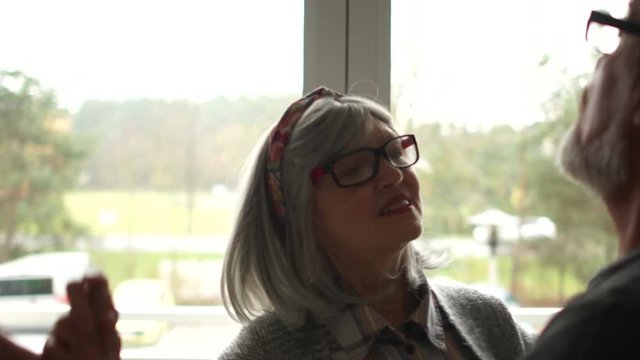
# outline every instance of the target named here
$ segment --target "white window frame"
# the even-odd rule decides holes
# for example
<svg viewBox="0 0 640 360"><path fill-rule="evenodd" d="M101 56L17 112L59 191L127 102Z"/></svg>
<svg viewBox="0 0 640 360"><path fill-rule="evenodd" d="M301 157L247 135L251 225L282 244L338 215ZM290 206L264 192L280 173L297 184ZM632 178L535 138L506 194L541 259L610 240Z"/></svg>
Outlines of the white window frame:
<svg viewBox="0 0 640 360"><path fill-rule="evenodd" d="M346 92L372 96L385 105L390 107L390 46L391 0L305 0L304 21L304 62L303 93L307 93L319 85L327 86L342 93Z"/></svg>

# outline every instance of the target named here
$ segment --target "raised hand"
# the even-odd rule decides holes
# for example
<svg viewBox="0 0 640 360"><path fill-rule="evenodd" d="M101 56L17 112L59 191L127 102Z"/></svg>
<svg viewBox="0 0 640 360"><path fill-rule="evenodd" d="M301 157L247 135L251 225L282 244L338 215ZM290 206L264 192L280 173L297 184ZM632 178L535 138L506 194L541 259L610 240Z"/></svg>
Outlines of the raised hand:
<svg viewBox="0 0 640 360"><path fill-rule="evenodd" d="M25 349L13 342L7 337L0 333L0 359L21 360L39 360L39 356Z"/></svg>
<svg viewBox="0 0 640 360"><path fill-rule="evenodd" d="M91 276L68 284L67 290L71 308L69 313L58 320L43 350L42 360L118 360L121 346L120 339L115 328L117 320L117 312L114 307L108 287L107 280L102 276Z"/></svg>

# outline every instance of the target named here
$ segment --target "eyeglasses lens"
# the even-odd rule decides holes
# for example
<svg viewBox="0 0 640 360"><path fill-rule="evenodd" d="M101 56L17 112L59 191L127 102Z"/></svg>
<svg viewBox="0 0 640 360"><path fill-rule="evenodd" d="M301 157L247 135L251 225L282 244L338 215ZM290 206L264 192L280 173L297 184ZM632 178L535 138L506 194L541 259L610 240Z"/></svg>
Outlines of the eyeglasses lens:
<svg viewBox="0 0 640 360"><path fill-rule="evenodd" d="M417 160L417 148L414 139L411 137L401 137L395 139L386 145L385 152L388 159L394 167L403 168L413 165Z"/></svg>
<svg viewBox="0 0 640 360"><path fill-rule="evenodd" d="M332 171L336 179L341 186L347 186L359 184L373 178L376 174L379 159L373 150L361 150L348 155L334 163ZM403 136L392 140L385 146L384 150L387 158L394 167L401 168L405 168L414 164L417 160L417 147L413 137L407 136Z"/></svg>
<svg viewBox="0 0 640 360"><path fill-rule="evenodd" d="M341 159L334 164L333 169L335 176L341 185L347 186L365 181L371 177L375 170L375 163L376 159L375 155L372 151L362 150L351 154Z"/></svg>
<svg viewBox="0 0 640 360"><path fill-rule="evenodd" d="M618 46L620 40L619 31L618 29L612 26L591 22L588 29L587 35L587 39L590 44L600 52L604 54L611 54Z"/></svg>

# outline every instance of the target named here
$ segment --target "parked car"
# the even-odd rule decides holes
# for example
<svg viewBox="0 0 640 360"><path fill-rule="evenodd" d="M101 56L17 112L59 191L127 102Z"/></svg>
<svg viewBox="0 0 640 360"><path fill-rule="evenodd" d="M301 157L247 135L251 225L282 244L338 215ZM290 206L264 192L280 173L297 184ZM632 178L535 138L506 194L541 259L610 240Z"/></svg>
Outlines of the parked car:
<svg viewBox="0 0 640 360"><path fill-rule="evenodd" d="M150 279L141 278L126 280L116 286L113 292L114 304L118 311L123 312L150 311L157 310L161 311L164 308L175 305L174 297L170 287L166 282L158 279ZM122 340L124 346L134 346L149 345L157 343L165 332L169 329L169 324L167 321L155 320L146 320L120 319L116 326Z"/></svg>
<svg viewBox="0 0 640 360"><path fill-rule="evenodd" d="M89 254L84 252L50 252L29 255L5 262L0 264L0 300L1 304L16 303L24 304L55 303L68 303L66 292L66 286L69 281L80 278L87 273L96 270L91 263Z"/></svg>
<svg viewBox="0 0 640 360"><path fill-rule="evenodd" d="M89 255L83 252L50 252L29 255L5 262L0 264L0 326L4 331L17 332L48 332L60 315L68 311L68 299L66 293L66 286L69 281L80 278L87 273L95 270L91 263Z"/></svg>

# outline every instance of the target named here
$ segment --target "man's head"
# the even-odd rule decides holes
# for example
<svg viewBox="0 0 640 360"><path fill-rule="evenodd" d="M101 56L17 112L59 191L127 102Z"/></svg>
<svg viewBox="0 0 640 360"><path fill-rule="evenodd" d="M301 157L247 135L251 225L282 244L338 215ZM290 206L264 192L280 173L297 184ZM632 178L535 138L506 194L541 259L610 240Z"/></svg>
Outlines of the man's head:
<svg viewBox="0 0 640 360"><path fill-rule="evenodd" d="M584 91L580 105L578 119L565 138L559 154L560 165L570 176L589 187L605 199L616 199L640 184L638 175L640 166L640 160L638 156L640 128L640 35L632 34L621 30L619 46L609 55L603 55L598 62L592 81ZM640 23L640 1L632 1L629 6L628 22Z"/></svg>

